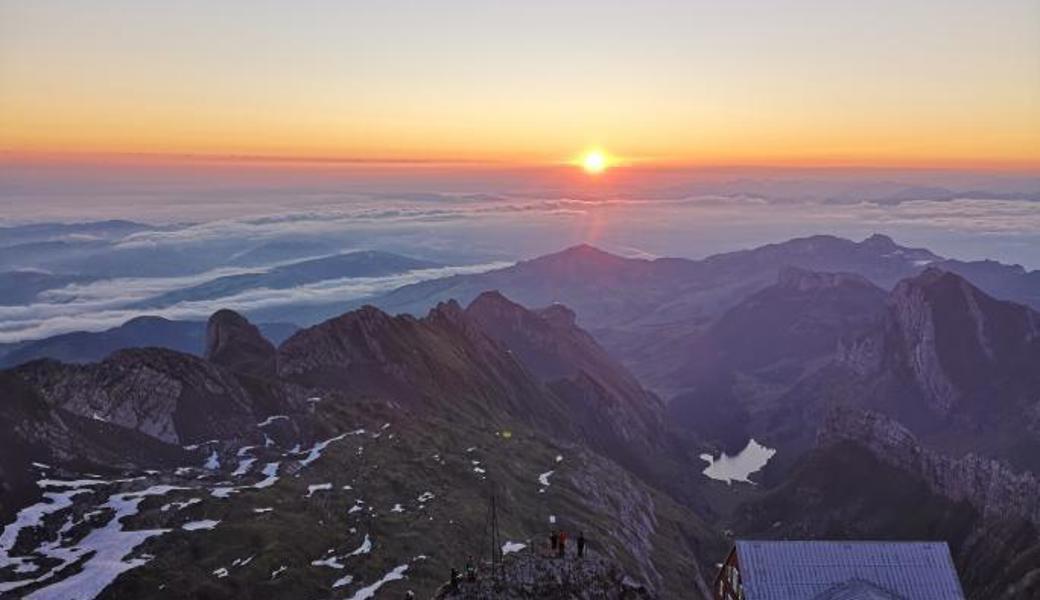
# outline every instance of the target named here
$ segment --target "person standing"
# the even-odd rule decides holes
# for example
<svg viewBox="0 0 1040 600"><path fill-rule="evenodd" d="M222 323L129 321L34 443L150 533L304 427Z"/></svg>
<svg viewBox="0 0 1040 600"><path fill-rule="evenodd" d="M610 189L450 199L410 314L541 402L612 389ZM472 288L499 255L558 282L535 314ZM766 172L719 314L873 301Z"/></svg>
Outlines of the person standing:
<svg viewBox="0 0 1040 600"><path fill-rule="evenodd" d="M578 533L577 543L577 556L581 559L584 555L586 541L582 530Z"/></svg>
<svg viewBox="0 0 1040 600"><path fill-rule="evenodd" d="M567 535L566 531L562 531L559 533L558 546L558 556L563 559L566 555L566 547Z"/></svg>

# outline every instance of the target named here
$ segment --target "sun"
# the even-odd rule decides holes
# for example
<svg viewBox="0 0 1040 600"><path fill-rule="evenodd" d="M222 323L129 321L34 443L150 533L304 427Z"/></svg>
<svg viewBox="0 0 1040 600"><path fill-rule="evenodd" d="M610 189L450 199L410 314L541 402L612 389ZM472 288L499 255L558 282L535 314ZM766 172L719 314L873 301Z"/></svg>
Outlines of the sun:
<svg viewBox="0 0 1040 600"><path fill-rule="evenodd" d="M583 155L581 161L581 165L585 172L591 175L596 175L605 171L608 166L608 159L605 153L599 150L592 150Z"/></svg>

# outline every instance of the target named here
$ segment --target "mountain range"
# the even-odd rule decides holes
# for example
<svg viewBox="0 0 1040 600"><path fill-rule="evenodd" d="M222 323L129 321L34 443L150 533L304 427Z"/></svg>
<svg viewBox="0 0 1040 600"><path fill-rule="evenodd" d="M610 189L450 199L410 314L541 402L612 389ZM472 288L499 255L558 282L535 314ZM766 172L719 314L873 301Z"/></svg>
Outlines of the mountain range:
<svg viewBox="0 0 1040 600"><path fill-rule="evenodd" d="M140 336L85 338L96 353L75 364L43 357L0 371L0 521L0 591L54 599L84 588L102 597L362 597L383 587L432 596L453 567L487 554L492 542L508 562L507 584L522 589L528 577L563 577L543 553L551 527L585 532L594 560L578 576L594 587L628 583L646 597L711 597L707 585L734 536L948 540L969 599L1015 599L1040 594L1040 553L1036 544L1040 483L1040 314L1028 304L1032 274L995 263L955 263L877 235L860 242L818 236L702 260L622 258L585 246L482 274L462 275L406 286L363 306L272 340L268 329L231 310L217 311L195 337L176 338L179 322L138 325ZM705 467L724 463L752 440L771 450L762 469L719 481ZM490 537L487 518L493 496L501 538ZM177 340L181 348L162 348L162 339Z"/></svg>

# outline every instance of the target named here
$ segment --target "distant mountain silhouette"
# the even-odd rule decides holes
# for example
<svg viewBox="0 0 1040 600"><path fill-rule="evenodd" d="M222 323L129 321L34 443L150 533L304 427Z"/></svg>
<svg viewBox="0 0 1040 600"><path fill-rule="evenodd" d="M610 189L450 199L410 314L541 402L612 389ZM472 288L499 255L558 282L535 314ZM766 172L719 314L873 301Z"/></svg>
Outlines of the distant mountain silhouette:
<svg viewBox="0 0 1040 600"><path fill-rule="evenodd" d="M73 332L13 345L6 354L0 354L0 367L12 366L40 358L49 358L72 363L80 363L98 361L118 350L140 347L161 347L201 356L206 347L206 324L202 322L172 320L152 316L136 317L117 327L99 332ZM298 329L294 324L260 324L260 330L274 342L280 342Z"/></svg>
<svg viewBox="0 0 1040 600"><path fill-rule="evenodd" d="M695 260L677 258L645 259L623 258L584 244L502 269L480 274L456 276L421 282L366 301L390 311L420 314L436 303L452 297L467 303L485 290L494 289L527 306L544 306L560 301L576 311L580 325L590 331L607 350L627 365L642 382L666 399L683 392L683 384L675 375L684 371L684 348L719 316L742 299L775 283L782 270L791 267L820 272L844 272L858 275L886 290L932 264L978 275L980 285L1000 297L1017 301L1035 300L1040 292L1040 273L993 263L964 263L946 260L924 249L901 246L887 236L874 234L859 243L823 234Z"/></svg>

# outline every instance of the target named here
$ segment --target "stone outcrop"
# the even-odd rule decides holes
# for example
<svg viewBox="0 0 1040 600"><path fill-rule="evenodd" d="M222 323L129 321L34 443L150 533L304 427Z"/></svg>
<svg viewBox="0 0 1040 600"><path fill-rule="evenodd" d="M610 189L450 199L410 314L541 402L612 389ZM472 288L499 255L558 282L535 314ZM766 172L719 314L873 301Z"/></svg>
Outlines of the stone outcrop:
<svg viewBox="0 0 1040 600"><path fill-rule="evenodd" d="M1018 516L1040 525L1040 479L1029 473L1016 472L1003 462L970 453L960 458L947 456L924 447L909 430L897 422L879 413L849 408L835 408L828 414L818 434L818 445L824 447L844 441L851 441L868 449L881 461L921 477L936 493L955 501L967 501L984 515L994 517Z"/></svg>
<svg viewBox="0 0 1040 600"><path fill-rule="evenodd" d="M261 376L273 376L275 372L276 349L261 333L259 329L240 314L230 310L222 309L211 316L207 323L205 357L209 361L236 371Z"/></svg>
<svg viewBox="0 0 1040 600"><path fill-rule="evenodd" d="M619 566L600 556L589 555L582 559L571 557L567 559L554 558L537 551L526 549L505 557L497 579L489 573L481 573L477 580L472 582L462 579L455 588L447 584L434 596L439 600L458 600L472 598L494 598L503 599L539 598L550 600L631 600L655 598L659 597L625 574Z"/></svg>
<svg viewBox="0 0 1040 600"><path fill-rule="evenodd" d="M52 406L82 417L108 423L139 432L167 443L181 444L233 435L255 425L255 401L232 374L200 358L160 348L144 348L117 352L102 362L84 365L70 365L47 360L29 363L12 371L31 386Z"/></svg>

